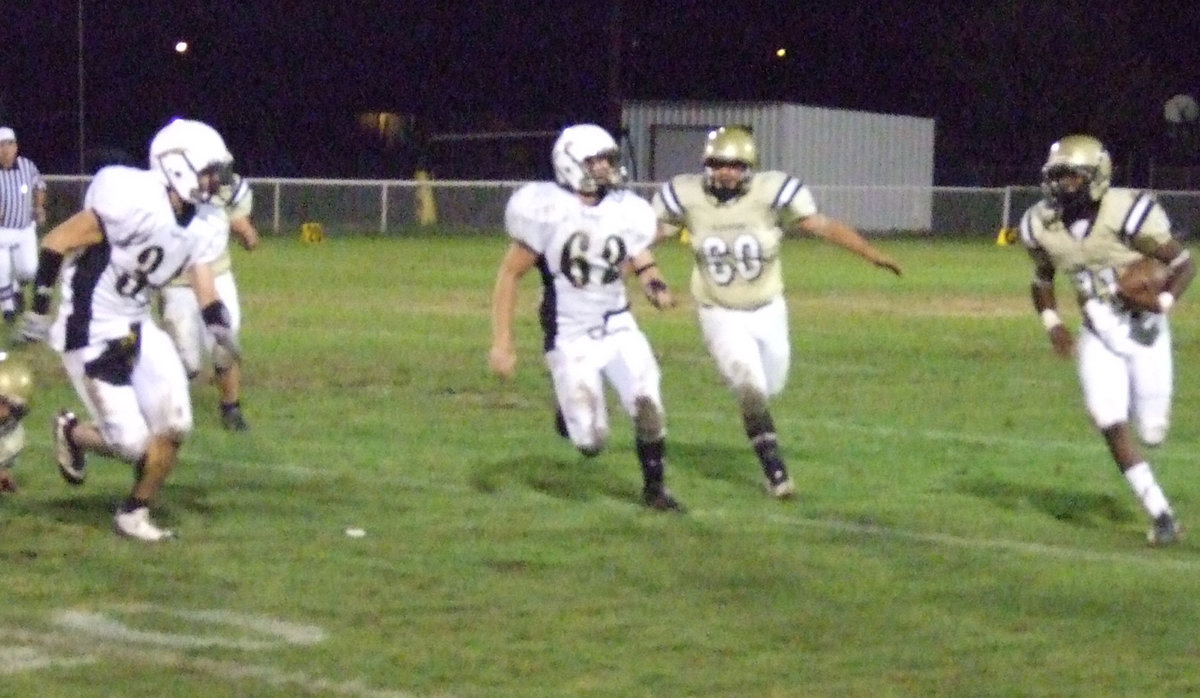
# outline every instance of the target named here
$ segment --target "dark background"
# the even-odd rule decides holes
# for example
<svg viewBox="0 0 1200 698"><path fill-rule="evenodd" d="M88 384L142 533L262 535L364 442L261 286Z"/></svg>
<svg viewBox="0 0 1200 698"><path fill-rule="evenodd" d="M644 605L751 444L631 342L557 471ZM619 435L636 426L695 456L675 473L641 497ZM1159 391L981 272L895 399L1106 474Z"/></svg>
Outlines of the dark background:
<svg viewBox="0 0 1200 698"><path fill-rule="evenodd" d="M123 157L141 163L153 132L174 114L206 119L222 131L246 175L407 178L421 165L440 175L495 176L499 159L514 157L541 173L547 154L519 157L509 149L425 147L429 135L494 130L553 130L572 122L593 121L615 128L619 99L763 100L930 117L936 120L935 183L971 185L1032 184L1050 142L1069 132L1086 131L1105 139L1118 165L1118 179L1136 183L1155 164L1197 164L1196 134L1167 129L1162 104L1175 93L1200 94L1200 3L1057 3L1032 0L938 3L899 0L673 2L577 0L572 2L354 2L142 0L4 0L0 65L0 118L18 130L21 150L50 174L80 171L78 67L82 56L85 169ZM358 114L397 113L401 127L387 138L355 121ZM172 51L178 38L191 42L188 54ZM83 6L83 53L78 43L79 6Z"/></svg>

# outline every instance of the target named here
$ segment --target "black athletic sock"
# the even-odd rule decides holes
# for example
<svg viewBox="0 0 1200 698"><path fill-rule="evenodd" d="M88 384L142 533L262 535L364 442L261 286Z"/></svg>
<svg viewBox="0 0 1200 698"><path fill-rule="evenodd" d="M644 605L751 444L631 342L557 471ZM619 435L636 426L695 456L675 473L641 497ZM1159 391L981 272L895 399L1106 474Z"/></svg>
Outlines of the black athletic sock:
<svg viewBox="0 0 1200 698"><path fill-rule="evenodd" d="M780 482L787 478L787 469L779 449L777 437L773 420L769 413L763 412L757 414L744 416L744 423L746 434L750 441L760 462L764 474L772 484Z"/></svg>
<svg viewBox="0 0 1200 698"><path fill-rule="evenodd" d="M663 485L665 466L664 460L665 456L665 440L645 441L638 439L636 443L636 450L642 473L646 490L655 491L661 490Z"/></svg>
<svg viewBox="0 0 1200 698"><path fill-rule="evenodd" d="M137 509L148 506L148 501L146 500L130 496L120 505L120 513L129 513Z"/></svg>

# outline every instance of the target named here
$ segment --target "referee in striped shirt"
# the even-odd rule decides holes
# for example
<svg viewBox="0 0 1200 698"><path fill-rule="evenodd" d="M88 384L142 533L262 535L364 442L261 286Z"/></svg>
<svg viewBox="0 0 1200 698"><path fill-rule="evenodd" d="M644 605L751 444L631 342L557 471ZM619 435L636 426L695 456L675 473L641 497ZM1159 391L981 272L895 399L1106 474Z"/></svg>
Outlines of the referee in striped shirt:
<svg viewBox="0 0 1200 698"><path fill-rule="evenodd" d="M26 287L32 282L36 270L38 249L36 226L45 224L46 185L36 165L26 157L19 156L16 136L12 127L0 127L0 309L6 322L11 324L24 309Z"/></svg>

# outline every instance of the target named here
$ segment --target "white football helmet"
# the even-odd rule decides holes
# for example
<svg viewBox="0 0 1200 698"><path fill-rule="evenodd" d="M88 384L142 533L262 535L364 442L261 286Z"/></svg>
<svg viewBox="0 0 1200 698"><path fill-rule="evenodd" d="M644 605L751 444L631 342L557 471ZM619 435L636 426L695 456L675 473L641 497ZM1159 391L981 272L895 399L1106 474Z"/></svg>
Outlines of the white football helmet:
<svg viewBox="0 0 1200 698"><path fill-rule="evenodd" d="M1097 203L1110 186L1112 173L1112 162L1110 156L1100 140L1088 135L1069 135L1052 144L1046 161L1042 169L1042 190L1048 201L1059 206L1090 201ZM1077 175L1083 179L1082 186L1077 190L1064 189L1062 179L1067 175Z"/></svg>
<svg viewBox="0 0 1200 698"><path fill-rule="evenodd" d="M623 185L626 175L625 168L619 165L619 148L612 136L602 127L592 124L580 124L565 128L556 140L552 149L552 159L556 180L560 185L582 194L594 194ZM609 163L608 173L599 178L586 161L595 157L604 157Z"/></svg>
<svg viewBox="0 0 1200 698"><path fill-rule="evenodd" d="M160 130L151 141L149 158L150 170L159 175L160 179L186 201L193 203L205 203L233 184L233 157L219 133L212 127L199 121L176 118Z"/></svg>

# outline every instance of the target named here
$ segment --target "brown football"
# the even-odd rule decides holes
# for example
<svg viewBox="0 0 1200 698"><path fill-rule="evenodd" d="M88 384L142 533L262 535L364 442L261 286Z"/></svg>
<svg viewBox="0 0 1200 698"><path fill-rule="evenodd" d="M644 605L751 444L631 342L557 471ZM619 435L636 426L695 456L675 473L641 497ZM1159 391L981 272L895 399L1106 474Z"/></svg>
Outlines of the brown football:
<svg viewBox="0 0 1200 698"><path fill-rule="evenodd" d="M1157 297L1163 291L1169 272L1168 266L1155 258L1144 257L1126 266L1119 274L1117 284L1117 294L1130 309L1157 312L1159 308Z"/></svg>

